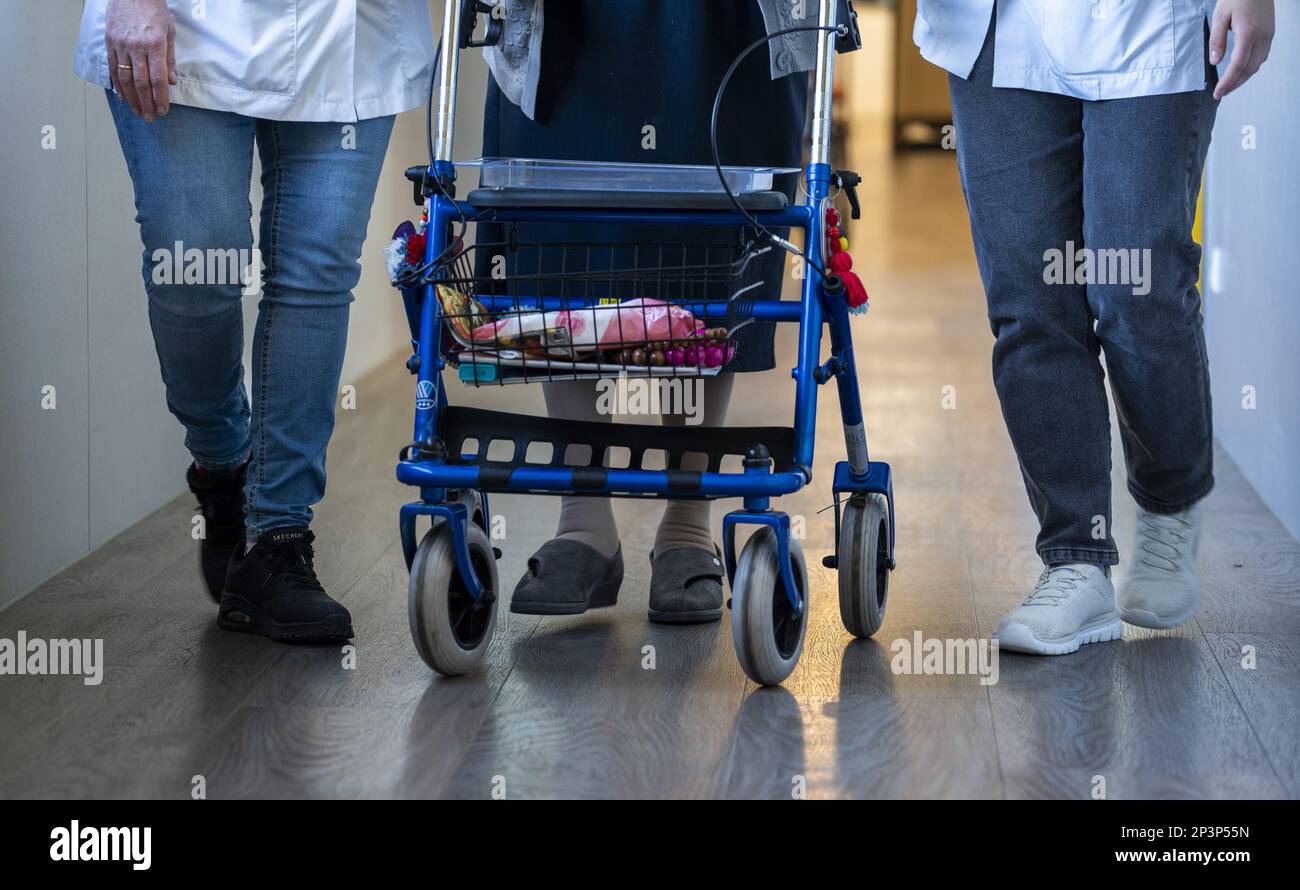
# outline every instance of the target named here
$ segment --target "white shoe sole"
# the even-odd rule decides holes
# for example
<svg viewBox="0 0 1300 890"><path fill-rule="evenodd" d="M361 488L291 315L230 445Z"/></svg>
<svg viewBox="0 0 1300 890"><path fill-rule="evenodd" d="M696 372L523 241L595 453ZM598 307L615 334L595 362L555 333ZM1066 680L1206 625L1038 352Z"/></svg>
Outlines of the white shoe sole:
<svg viewBox="0 0 1300 890"><path fill-rule="evenodd" d="M1038 639L1027 625L1019 622L1012 623L1001 629L995 636L999 644L999 649L1039 655L1063 655L1075 652L1083 645L1087 644L1112 641L1121 639L1123 634L1123 623L1118 617L1100 626L1082 631L1071 638L1058 641L1046 641Z"/></svg>
<svg viewBox="0 0 1300 890"><path fill-rule="evenodd" d="M1194 615L1199 607L1199 599L1178 615L1171 618L1161 616L1144 609L1131 609L1120 606L1117 611L1124 622L1145 628L1161 630L1174 628L1190 620Z"/></svg>

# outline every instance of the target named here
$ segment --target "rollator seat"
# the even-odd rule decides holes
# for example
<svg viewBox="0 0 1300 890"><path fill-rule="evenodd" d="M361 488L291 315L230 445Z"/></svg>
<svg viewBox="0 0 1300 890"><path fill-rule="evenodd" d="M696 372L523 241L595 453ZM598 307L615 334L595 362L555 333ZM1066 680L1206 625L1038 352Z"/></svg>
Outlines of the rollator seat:
<svg viewBox="0 0 1300 890"><path fill-rule="evenodd" d="M478 208L551 208L644 210L733 210L734 206L726 194L709 192L611 191L577 189L479 188L469 192L467 202ZM780 191L746 192L737 196L742 206L751 212L784 210L788 203L787 195Z"/></svg>

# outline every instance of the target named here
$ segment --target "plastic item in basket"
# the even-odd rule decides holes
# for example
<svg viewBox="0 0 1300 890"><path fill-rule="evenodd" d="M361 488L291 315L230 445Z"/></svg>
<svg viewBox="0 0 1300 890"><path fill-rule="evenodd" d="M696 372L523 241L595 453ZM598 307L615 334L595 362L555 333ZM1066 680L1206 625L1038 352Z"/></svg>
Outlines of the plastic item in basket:
<svg viewBox="0 0 1300 890"><path fill-rule="evenodd" d="M472 343L489 347L506 346L535 341L540 349L552 355L569 356L593 352L599 349L619 349L626 346L689 338L698 327L692 313L682 307L657 299L640 298L613 305L602 305L573 309L542 312L511 312L504 317L474 328L470 338Z"/></svg>
<svg viewBox="0 0 1300 890"><path fill-rule="evenodd" d="M478 301L456 289L444 284L437 284L436 291L444 319L456 340L466 346L472 345L474 329L492 321L492 317Z"/></svg>

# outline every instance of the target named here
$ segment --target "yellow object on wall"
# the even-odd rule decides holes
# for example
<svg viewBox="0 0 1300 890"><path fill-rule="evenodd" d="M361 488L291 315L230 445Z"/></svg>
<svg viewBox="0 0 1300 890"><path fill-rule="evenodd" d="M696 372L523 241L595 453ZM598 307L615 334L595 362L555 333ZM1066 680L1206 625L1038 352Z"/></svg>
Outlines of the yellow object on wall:
<svg viewBox="0 0 1300 890"><path fill-rule="evenodd" d="M1198 194L1192 234L1195 242L1204 246L1204 215L1205 175L1203 175L1201 187ZM1199 274L1199 286L1202 309L1204 306L1206 289L1204 284L1206 276L1207 251L1202 250L1201 263Z"/></svg>
<svg viewBox="0 0 1300 890"><path fill-rule="evenodd" d="M1199 244L1203 244L1204 226L1204 202L1205 182L1203 178L1198 197L1193 229L1193 238Z"/></svg>

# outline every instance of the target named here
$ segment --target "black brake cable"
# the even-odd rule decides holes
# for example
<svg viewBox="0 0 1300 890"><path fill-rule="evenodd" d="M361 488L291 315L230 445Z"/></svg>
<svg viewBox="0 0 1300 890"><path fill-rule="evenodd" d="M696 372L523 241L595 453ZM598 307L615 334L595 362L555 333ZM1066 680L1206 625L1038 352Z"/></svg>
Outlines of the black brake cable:
<svg viewBox="0 0 1300 890"><path fill-rule="evenodd" d="M825 31L834 32L842 36L848 33L846 25L826 26L811 26L796 26L779 30L756 40L738 54L724 75L715 94L710 123L710 138L714 164L721 185L731 202L761 237L789 252L800 257L822 277L826 277L825 269L812 260L808 253L787 240L778 236L760 223L742 204L738 197L729 187L720 160L717 132L720 107L727 85L742 62L754 51L774 39L788 34L812 31Z"/></svg>

